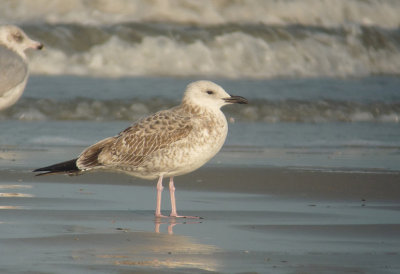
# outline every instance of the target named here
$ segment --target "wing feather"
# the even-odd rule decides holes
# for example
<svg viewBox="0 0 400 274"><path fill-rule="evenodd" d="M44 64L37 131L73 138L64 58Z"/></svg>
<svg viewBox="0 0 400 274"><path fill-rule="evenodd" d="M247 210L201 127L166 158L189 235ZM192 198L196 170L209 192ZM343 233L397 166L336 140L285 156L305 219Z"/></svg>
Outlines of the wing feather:
<svg viewBox="0 0 400 274"><path fill-rule="evenodd" d="M140 166L143 161L153 153L167 147L172 144L188 136L193 127L190 121L189 117L180 115L173 111L172 110L161 111L153 115L143 119L123 131L117 136L108 138L90 147L83 152L79 158L78 162L83 166L94 168L99 166L104 167L127 166L136 167Z"/></svg>
<svg viewBox="0 0 400 274"><path fill-rule="evenodd" d="M28 67L23 58L16 53L9 49L4 46L0 45L0 96L5 95L7 91L21 83L25 78L28 71Z"/></svg>
<svg viewBox="0 0 400 274"><path fill-rule="evenodd" d="M178 141L186 137L192 129L191 121L187 117L179 115L171 111L163 111L142 120L120 133L111 148L111 154L107 155L112 157L105 157L104 165L121 165L138 166L151 154L159 150L167 147L173 143ZM168 115L168 119L164 118ZM101 157L106 155L99 155Z"/></svg>

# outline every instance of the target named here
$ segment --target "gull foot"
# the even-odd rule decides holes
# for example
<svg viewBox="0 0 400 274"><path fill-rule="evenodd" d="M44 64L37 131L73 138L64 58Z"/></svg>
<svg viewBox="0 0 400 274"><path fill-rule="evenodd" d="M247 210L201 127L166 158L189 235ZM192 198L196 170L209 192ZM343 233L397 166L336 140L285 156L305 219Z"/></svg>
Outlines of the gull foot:
<svg viewBox="0 0 400 274"><path fill-rule="evenodd" d="M203 219L202 217L196 216L183 216L175 214L170 214L170 216L168 217L179 218L194 219Z"/></svg>

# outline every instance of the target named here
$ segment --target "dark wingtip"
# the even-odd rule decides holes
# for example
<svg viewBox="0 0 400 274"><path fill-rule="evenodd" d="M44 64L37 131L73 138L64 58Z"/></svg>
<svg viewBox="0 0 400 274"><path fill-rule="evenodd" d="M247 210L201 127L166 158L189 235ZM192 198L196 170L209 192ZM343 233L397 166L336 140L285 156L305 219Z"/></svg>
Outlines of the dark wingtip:
<svg viewBox="0 0 400 274"><path fill-rule="evenodd" d="M34 175L37 176L41 176L55 174L54 172L48 171L49 172L44 172L36 174ZM41 172L39 170L35 170L32 172Z"/></svg>
<svg viewBox="0 0 400 274"><path fill-rule="evenodd" d="M39 168L32 171L35 172L43 172L35 175L37 176L48 175L52 174L63 173L72 174L76 174L80 172L80 171L76 164L77 158L71 160L59 163L50 166Z"/></svg>
<svg viewBox="0 0 400 274"><path fill-rule="evenodd" d="M37 172L48 171L48 169L50 166L49 167L45 167L36 169L31 172Z"/></svg>

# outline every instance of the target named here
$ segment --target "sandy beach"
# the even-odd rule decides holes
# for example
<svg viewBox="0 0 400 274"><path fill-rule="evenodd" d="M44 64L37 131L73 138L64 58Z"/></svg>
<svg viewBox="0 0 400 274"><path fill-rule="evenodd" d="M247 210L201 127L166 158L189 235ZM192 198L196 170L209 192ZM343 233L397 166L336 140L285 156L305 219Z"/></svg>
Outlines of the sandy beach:
<svg viewBox="0 0 400 274"><path fill-rule="evenodd" d="M115 134L129 125L131 120L97 120L98 106L105 106L103 117L118 116L121 110L134 108L113 100L121 95L96 90L98 79L58 78L40 78L36 79L36 97L20 104L21 117L42 113L59 114L58 105L67 106L63 113L78 113L87 119L51 116L38 121L22 121L7 116L0 124L0 273L299 273L364 273L377 274L400 273L400 137L399 124L370 122L348 123L264 123L239 120L246 116L233 114L239 121L229 124L228 140L219 154L203 167L192 173L175 178L178 214L201 216L201 220L169 219L154 219L156 180L146 181L116 173L92 173L72 177L60 175L35 177L32 170L55 163L75 158L87 146L101 139ZM107 100L81 102L79 94L64 93L69 100L49 101L43 94L55 94L48 80L53 80L62 87L74 82L83 89L98 92L88 97L104 96ZM170 214L169 194L166 189L163 196L162 213ZM124 89L121 80L103 81ZM128 99L135 108L139 101L126 95ZM142 108L154 106L139 99ZM143 86L152 85L152 81L145 79ZM138 79L130 79L127 83L134 84ZM386 79L393 86L398 82ZM316 83L309 83L307 90ZM252 82L255 90L258 82ZM286 103L277 108L286 108ZM345 90L353 90L351 85ZM395 95L389 92L388 98Z"/></svg>
<svg viewBox="0 0 400 274"><path fill-rule="evenodd" d="M15 24L34 40L44 44L42 52L26 50L30 75L22 97L12 106L0 112L0 274L176 273L364 274L400 274L400 254L400 0L354 1L277 0L271 1L151 1L145 0L125 1L49 0L31 1L5 0L0 9L0 24ZM87 147L105 138L117 135L136 121L156 112L179 105L187 84L199 80L210 80L221 86L229 94L246 98L249 104L227 106L222 109L229 125L227 139L218 154L198 170L175 178L177 213L202 219L155 218L157 180L146 181L122 174L94 172L78 176L57 175L36 177L33 170L75 158ZM0 75L0 92L17 76L9 72L9 51L2 50L7 78ZM168 178L164 178L162 214L169 215L171 207L168 186ZM174 153L173 160L187 161L193 155ZM144 145L164 139L161 133L140 143ZM206 133L219 130L209 122ZM219 144L216 137L207 136L207 141ZM198 140L191 140L187 147L195 147ZM202 158L209 160L201 149Z"/></svg>
<svg viewBox="0 0 400 274"><path fill-rule="evenodd" d="M0 122L0 273L249 273L400 273L400 204L399 129L396 123L266 123L240 122L230 123L227 143L214 159L195 172L175 178L178 214L201 216L201 220L169 219L154 219L156 181L146 181L116 173L92 173L72 177L60 175L35 177L31 170L54 163L74 158L87 146L98 140L115 134L129 125L131 121L69 120L65 120L22 121L8 118ZM83 112L81 116L98 115L87 106L114 106L113 97L106 90L98 95L110 97L109 101L81 102L72 95L72 101L55 101L54 105L72 105L65 113ZM51 102L38 93L38 97L21 104L22 117L31 117L29 113L38 113L31 103ZM52 79L39 77L36 82L36 92L45 90L54 96L52 86L45 86ZM164 191L162 208L169 215L169 192ZM60 77L55 79L60 87L79 80ZM92 91L98 82L94 79L83 79L88 82L81 87ZM105 111L105 116L124 108L119 101L114 108ZM58 107L49 112L59 113ZM119 80L109 81L118 85Z"/></svg>
<svg viewBox="0 0 400 274"><path fill-rule="evenodd" d="M120 174L104 173L94 173L81 176L50 176L36 177L28 170L1 170L0 183L0 230L1 234L0 269L3 273L247 273L398 273L400 269L400 215L399 210L400 174L395 172L345 172L309 171L278 168L236 168L208 166L176 180L178 204L181 213L200 216L202 220L168 219L155 219L153 215L155 195L155 182L136 179ZM166 192L163 205L166 214L169 209L169 198Z"/></svg>

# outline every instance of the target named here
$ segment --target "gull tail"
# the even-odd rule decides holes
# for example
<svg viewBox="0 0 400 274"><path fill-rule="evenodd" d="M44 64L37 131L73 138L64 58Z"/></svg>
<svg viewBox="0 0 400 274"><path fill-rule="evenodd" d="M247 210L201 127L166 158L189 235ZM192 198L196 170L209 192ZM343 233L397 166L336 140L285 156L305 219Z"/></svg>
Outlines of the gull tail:
<svg viewBox="0 0 400 274"><path fill-rule="evenodd" d="M63 173L70 175L77 175L80 173L80 169L77 166L76 161L77 163L77 158L71 160L59 163L45 167L36 169L32 172L42 172L38 174L35 175L38 176Z"/></svg>

